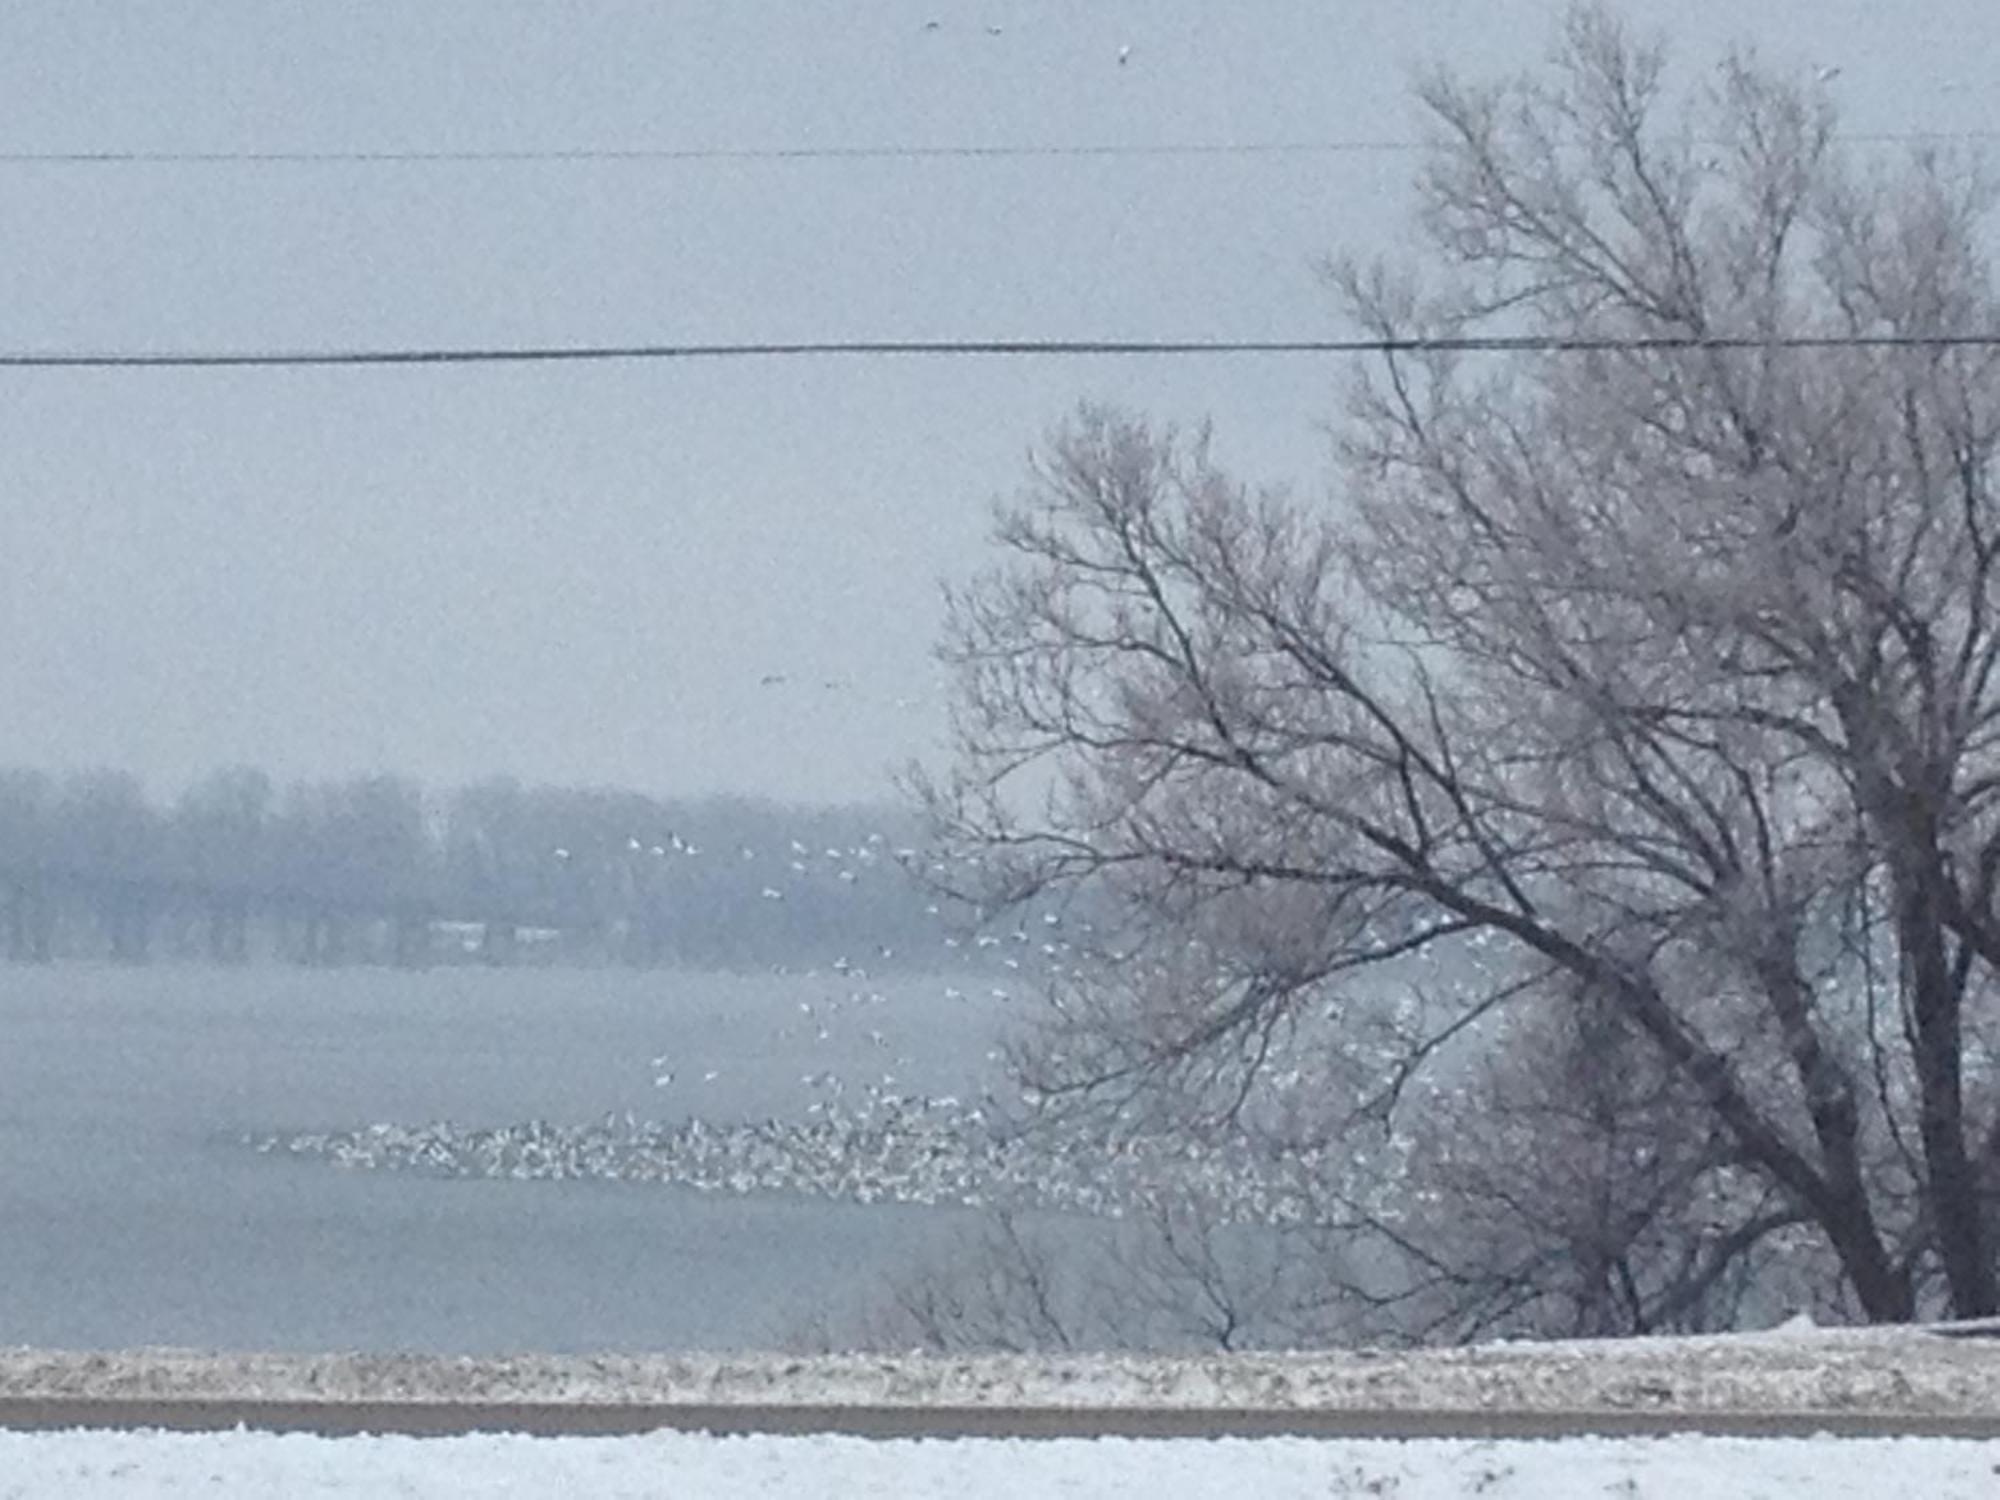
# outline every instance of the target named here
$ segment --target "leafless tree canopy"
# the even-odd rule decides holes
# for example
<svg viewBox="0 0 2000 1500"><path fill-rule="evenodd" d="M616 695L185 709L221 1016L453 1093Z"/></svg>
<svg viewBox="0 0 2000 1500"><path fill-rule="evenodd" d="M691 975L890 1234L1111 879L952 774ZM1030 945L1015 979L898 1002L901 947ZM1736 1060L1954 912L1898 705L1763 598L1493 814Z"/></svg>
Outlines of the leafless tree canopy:
<svg viewBox="0 0 2000 1500"><path fill-rule="evenodd" d="M1331 1188L1344 1219L1393 1243L1406 1273L1371 1296L1423 1297L1446 1329L1535 1320L1603 1330L1724 1319L1745 1278L1799 1276L1833 1306L1873 1320L1995 1313L2000 1107L1993 1071L2000 853L1994 460L2000 351L1920 340L2000 328L1982 236L1991 194L1975 165L1929 152L1883 165L1841 144L1824 94L1749 56L1730 56L1678 107L1659 50L1590 9L1573 14L1544 73L1486 86L1437 74L1421 85L1434 145L1419 183L1422 273L1338 263L1329 276L1357 318L1383 335L1533 333L1606 339L1861 335L1866 347L1605 348L1543 355L1390 354L1354 379L1342 429L1337 500L1249 491L1212 462L1205 441L1091 408L1058 433L997 532L1006 561L955 597L947 653L961 684L954 771L925 790L940 829L990 877L989 898L1087 888L1109 917L1101 960L1059 994L1033 1063L1051 1096L1258 1126L1279 1142L1330 1133L1395 1142L1365 1179Z"/></svg>

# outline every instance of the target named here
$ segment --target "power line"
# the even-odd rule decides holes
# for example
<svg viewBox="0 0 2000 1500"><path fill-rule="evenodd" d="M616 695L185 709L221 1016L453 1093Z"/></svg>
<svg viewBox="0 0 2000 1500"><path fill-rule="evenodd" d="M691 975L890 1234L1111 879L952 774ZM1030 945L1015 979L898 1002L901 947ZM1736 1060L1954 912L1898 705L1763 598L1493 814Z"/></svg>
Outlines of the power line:
<svg viewBox="0 0 2000 1500"><path fill-rule="evenodd" d="M1474 335L1449 337L1231 340L1094 340L1060 339L940 340L849 340L649 344L390 347L351 349L120 351L0 351L0 369L128 368L145 369L478 365L829 358L1045 357L1170 357L1256 355L1480 354L1949 348L2000 348L2000 331L1919 335L1643 336Z"/></svg>
<svg viewBox="0 0 2000 1500"><path fill-rule="evenodd" d="M1408 138L1245 141L1241 142L854 145L743 147L633 147L587 146L520 149L298 150L146 150L0 151L0 166L95 167L187 165L232 167L623 163L643 164L960 159L1143 158L1408 154L1428 149L1425 142ZM1870 145L2000 142L2000 129L1954 131L1868 132L1840 136L1847 143Z"/></svg>
<svg viewBox="0 0 2000 1500"><path fill-rule="evenodd" d="M1163 157L1402 153L1423 149L1420 141L1374 140L1208 143L1153 143L872 145L771 147L570 147L508 150L366 150L176 151L130 150L0 152L0 165L89 166L207 165L216 166L307 165L653 163L1105 157Z"/></svg>

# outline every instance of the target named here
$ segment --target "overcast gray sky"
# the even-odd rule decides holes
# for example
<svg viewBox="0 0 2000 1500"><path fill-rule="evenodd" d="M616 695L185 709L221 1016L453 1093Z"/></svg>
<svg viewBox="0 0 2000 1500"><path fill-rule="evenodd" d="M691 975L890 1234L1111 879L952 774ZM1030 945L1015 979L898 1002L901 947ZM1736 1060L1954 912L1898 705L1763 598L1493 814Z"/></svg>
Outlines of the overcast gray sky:
<svg viewBox="0 0 2000 1500"><path fill-rule="evenodd" d="M1336 366L1320 360L1227 358L1176 362L850 362L194 372L0 372L0 763L129 766L164 793L217 762L254 761L285 775L392 769L443 782L489 774L819 800L869 795L934 737L941 710L929 660L941 578L978 566L989 500L1019 484L1027 446L1084 396L1217 423L1223 455L1248 474L1320 491ZM1312 266L1329 249L1391 242L1414 157L1361 152L1278 156L347 165L0 165L0 347L114 349L963 337L1290 337L1340 332ZM1407 70L1428 57L1476 70L1524 64L1544 50L1560 7L1545 0L917 0L595 3L11 0L0 19L0 150L282 151L1233 143L1410 139ZM2000 5L1683 0L1626 14L1669 23L1686 64L1746 36L1775 56L1833 65L1852 131L1991 130Z"/></svg>

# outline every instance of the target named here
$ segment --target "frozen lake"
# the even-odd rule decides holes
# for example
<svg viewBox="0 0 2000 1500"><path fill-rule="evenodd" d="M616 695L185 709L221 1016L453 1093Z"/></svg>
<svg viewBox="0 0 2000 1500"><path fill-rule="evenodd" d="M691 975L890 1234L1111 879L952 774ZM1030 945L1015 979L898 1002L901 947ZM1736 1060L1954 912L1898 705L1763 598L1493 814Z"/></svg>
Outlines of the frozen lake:
<svg viewBox="0 0 2000 1500"><path fill-rule="evenodd" d="M963 1211L701 1193L687 1188L612 1183L439 1180L257 1155L245 1136L443 1119L492 1126L537 1118L577 1124L614 1112L733 1121L800 1114L815 1095L800 1079L832 1068L856 1088L892 1071L903 1092L968 1093L999 1080L989 1054L1002 1023L996 1002L948 998L944 979L553 970L320 971L76 966L0 968L0 1343L82 1348L161 1344L257 1349L467 1352L713 1349L786 1345L814 1317L871 1300L886 1273L966 1221ZM649 1060L664 1055L675 1082L661 1089Z"/></svg>

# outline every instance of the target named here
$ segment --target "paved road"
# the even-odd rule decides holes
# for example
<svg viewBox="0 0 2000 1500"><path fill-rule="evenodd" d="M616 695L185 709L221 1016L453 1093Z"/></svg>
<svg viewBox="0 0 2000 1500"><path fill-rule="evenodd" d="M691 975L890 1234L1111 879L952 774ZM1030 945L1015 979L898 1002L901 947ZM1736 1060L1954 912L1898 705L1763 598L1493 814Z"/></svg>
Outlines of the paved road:
<svg viewBox="0 0 2000 1500"><path fill-rule="evenodd" d="M35 1432L61 1429L215 1431L237 1428L336 1436L370 1433L439 1436L505 1431L541 1436L604 1436L671 1430L737 1435L837 1434L873 1438L1205 1438L1228 1437L1550 1439L1584 1436L1655 1436L1683 1433L1771 1438L1816 1436L2000 1439L2000 1414L1920 1416L1882 1412L1704 1412L1649 1410L1548 1411L1336 1410L1069 1407L1057 1408L915 1406L369 1401L350 1402L42 1397L0 1397L0 1428Z"/></svg>

